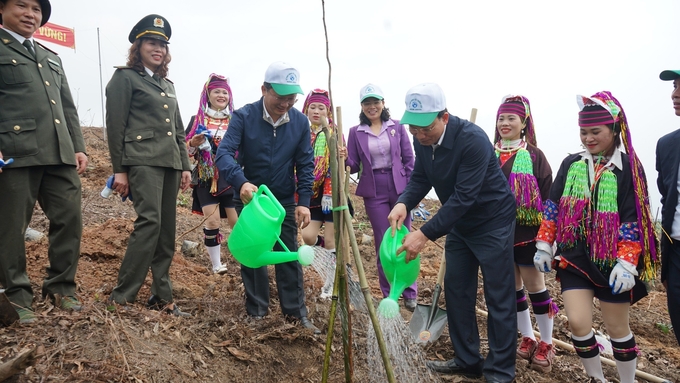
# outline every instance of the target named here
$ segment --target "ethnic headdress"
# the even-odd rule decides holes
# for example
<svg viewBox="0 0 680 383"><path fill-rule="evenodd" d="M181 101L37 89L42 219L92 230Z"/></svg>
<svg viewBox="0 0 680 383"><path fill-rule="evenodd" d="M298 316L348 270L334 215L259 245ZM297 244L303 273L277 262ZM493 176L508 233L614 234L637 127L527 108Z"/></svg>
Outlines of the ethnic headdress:
<svg viewBox="0 0 680 383"><path fill-rule="evenodd" d="M601 91L589 97L577 95L577 103L581 109L579 113L579 126L584 127L619 123L621 140L629 159L635 193L635 200L642 247L641 256L643 260L643 271L642 280L650 280L654 278L659 259L657 253L657 242L650 210L647 182L644 169L634 149L630 132L625 113L619 101L608 91Z"/></svg>
<svg viewBox="0 0 680 383"><path fill-rule="evenodd" d="M519 116L523 123L525 123L524 136L525 141L533 146L537 146L535 131L529 100L525 97L521 95L506 95L502 100L497 113L496 120L497 121L500 114L506 113L515 114ZM499 142L501 139L500 135L497 129L495 131L494 142Z"/></svg>
<svg viewBox="0 0 680 383"><path fill-rule="evenodd" d="M212 73L209 77L203 87L200 98L198 110L190 130L186 136L188 142L196 133L199 126L206 127L206 110L210 107L209 100L209 94L212 89L225 89L229 95L229 99L227 107L229 119L233 111L233 101L232 92L229 85L229 79L223 76ZM217 187L217 173L214 168L214 163L211 151L201 151L198 162L199 176L200 179L213 179L211 187L211 192L215 191Z"/></svg>
<svg viewBox="0 0 680 383"><path fill-rule="evenodd" d="M212 73L204 85L201 93L198 110L191 129L187 136L188 140L193 136L198 125L205 125L205 113L209 106L209 92L214 89L225 89L229 95L229 100L227 108L228 110L228 114L231 115L233 111L233 101L232 92L229 85L229 79L223 76Z"/></svg>
<svg viewBox="0 0 680 383"><path fill-rule="evenodd" d="M333 116L331 108L331 104L329 95L328 91L318 88L316 88L309 93L306 98L302 110L303 114L307 115L308 110L310 103L321 103L325 105L327 109L327 114L330 126L334 125L333 124Z"/></svg>

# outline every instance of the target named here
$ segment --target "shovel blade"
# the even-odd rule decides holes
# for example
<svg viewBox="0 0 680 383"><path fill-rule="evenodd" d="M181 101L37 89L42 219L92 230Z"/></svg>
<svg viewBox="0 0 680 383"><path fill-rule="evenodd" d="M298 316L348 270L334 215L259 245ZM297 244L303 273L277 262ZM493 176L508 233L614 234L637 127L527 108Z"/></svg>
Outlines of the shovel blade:
<svg viewBox="0 0 680 383"><path fill-rule="evenodd" d="M425 344L429 342L433 342L440 337L447 323L447 314L445 310L436 305L426 305L418 304L409 323L409 327L416 343ZM430 317L432 310L435 310L432 322L428 327L428 318Z"/></svg>
<svg viewBox="0 0 680 383"><path fill-rule="evenodd" d="M0 289L0 324L7 326L19 320L19 316L13 305L9 300L4 293L4 290Z"/></svg>

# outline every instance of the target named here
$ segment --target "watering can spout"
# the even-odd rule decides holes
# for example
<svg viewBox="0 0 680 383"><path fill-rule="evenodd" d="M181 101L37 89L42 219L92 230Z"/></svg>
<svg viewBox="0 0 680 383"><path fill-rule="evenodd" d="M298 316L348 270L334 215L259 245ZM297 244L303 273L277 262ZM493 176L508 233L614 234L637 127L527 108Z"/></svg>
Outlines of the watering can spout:
<svg viewBox="0 0 680 383"><path fill-rule="evenodd" d="M299 261L302 266L309 266L313 262L314 254L312 247L304 245L299 248L297 252L283 251L271 251L265 252L257 256L257 262L262 265L271 265L295 261Z"/></svg>

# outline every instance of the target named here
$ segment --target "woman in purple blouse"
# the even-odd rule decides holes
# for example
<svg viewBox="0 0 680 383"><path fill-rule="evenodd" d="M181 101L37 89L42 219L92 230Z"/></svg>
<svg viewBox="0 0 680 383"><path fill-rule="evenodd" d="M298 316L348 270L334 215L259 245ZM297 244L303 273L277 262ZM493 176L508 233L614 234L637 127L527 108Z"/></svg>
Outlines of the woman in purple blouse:
<svg viewBox="0 0 680 383"><path fill-rule="evenodd" d="M373 229L378 273L381 291L384 297L389 296L390 286L385 276L379 257L379 249L384 234L390 226L387 216L406 186L414 166L414 155L407 131L398 121L390 118L389 110L385 106L382 90L376 85L368 84L360 90L360 99L362 110L359 116L360 124L351 128L348 136L346 165L350 167L352 173L360 172L356 195L363 197L366 211ZM417 295L417 281L403 292L404 306L411 311L415 310ZM410 229L410 218L403 223Z"/></svg>

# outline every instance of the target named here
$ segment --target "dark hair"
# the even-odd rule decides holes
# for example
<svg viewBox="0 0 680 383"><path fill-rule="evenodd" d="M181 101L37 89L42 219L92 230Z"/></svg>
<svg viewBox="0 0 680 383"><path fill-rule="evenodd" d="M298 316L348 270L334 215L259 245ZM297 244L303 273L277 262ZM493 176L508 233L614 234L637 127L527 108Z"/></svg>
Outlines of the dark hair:
<svg viewBox="0 0 680 383"><path fill-rule="evenodd" d="M141 56L140 49L142 43L145 38L139 38L133 43L129 49L127 61L126 65L138 71L144 71L144 66L142 62ZM169 45L166 45L166 54L163 63L159 65L155 72L157 74L162 78L167 77L168 73L168 65L171 60Z"/></svg>
<svg viewBox="0 0 680 383"><path fill-rule="evenodd" d="M444 110L443 110L438 113L436 118L443 118L444 114L449 112L448 111L446 107Z"/></svg>
<svg viewBox="0 0 680 383"><path fill-rule="evenodd" d="M274 88L272 86L271 83L267 82L263 82L263 86L264 86L266 91L267 91L269 90Z"/></svg>
<svg viewBox="0 0 680 383"><path fill-rule="evenodd" d="M612 124L606 124L606 125L609 129L613 131L614 135L614 141L615 147L620 147L621 145L621 130L620 121Z"/></svg>
<svg viewBox="0 0 680 383"><path fill-rule="evenodd" d="M384 122L388 121L390 119L390 115L389 108L388 108L383 105L383 109L380 116L380 120ZM360 121L360 124L364 125L371 126L371 122L362 110L360 113L359 117Z"/></svg>

